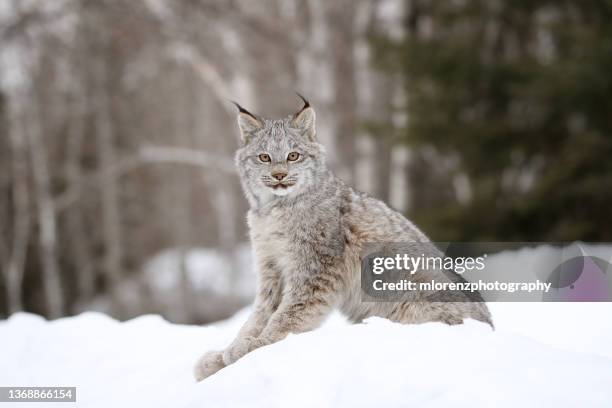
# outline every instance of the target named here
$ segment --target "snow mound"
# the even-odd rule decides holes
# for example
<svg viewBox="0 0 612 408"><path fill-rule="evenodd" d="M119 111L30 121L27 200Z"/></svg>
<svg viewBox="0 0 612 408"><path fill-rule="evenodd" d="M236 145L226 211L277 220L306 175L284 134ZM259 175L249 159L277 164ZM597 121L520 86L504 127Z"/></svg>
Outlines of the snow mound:
<svg viewBox="0 0 612 408"><path fill-rule="evenodd" d="M223 348L233 337L249 313L245 310L226 322L206 327L174 325L157 316L149 315L121 323L101 314L89 313L50 322L34 315L18 314L0 324L2 351L0 355L0 383L4 386L76 386L78 407L299 407L424 406L431 407L470 406L535 407L612 406L612 376L610 304L557 304L543 305L493 304L497 331L475 321L452 327L437 323L402 325L376 318L359 325L349 325L338 315L333 315L323 327L313 332L290 336L284 341L255 351L201 383L195 383L192 377L192 365L204 351ZM533 330L545 324L546 330Z"/></svg>
<svg viewBox="0 0 612 408"><path fill-rule="evenodd" d="M404 326L380 319L371 319L368 323L321 333L314 332L291 337L279 344L246 356L240 365L231 366L202 384L189 406L197 407L204 401L215 401L215 406L228 407L247 406L256 401L258 406L301 407L418 406L439 407L462 406L538 406L603 406L612 402L608 387L612 380L612 359L587 356L572 352L562 352L523 337L493 333L486 325L474 322L456 328L435 323L413 326Z"/></svg>

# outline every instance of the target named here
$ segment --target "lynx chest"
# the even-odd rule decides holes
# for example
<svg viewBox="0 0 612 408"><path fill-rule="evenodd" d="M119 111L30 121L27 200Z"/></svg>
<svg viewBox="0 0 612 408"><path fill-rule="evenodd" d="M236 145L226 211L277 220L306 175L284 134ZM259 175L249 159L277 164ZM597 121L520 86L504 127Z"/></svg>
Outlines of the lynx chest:
<svg viewBox="0 0 612 408"><path fill-rule="evenodd" d="M295 240L293 224L295 221L290 213L276 209L274 209L264 215L260 215L249 212L248 217L248 223L250 231L250 236L255 255L260 262L272 262L278 266L283 271L291 269L296 259L296 251L293 249Z"/></svg>

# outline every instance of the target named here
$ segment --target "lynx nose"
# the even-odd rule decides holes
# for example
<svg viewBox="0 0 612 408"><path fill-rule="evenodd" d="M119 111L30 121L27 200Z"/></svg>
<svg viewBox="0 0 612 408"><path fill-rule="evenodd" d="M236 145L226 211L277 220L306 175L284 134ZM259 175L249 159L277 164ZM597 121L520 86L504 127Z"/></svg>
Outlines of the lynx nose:
<svg viewBox="0 0 612 408"><path fill-rule="evenodd" d="M272 178L273 176L276 180L281 181L287 176L287 174L286 172L278 171L273 173L272 174Z"/></svg>

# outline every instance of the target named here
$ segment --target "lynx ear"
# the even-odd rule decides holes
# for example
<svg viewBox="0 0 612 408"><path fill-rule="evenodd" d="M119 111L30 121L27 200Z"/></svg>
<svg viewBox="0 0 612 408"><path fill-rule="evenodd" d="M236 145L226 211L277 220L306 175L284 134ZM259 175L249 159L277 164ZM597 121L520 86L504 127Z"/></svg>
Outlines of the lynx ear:
<svg viewBox="0 0 612 408"><path fill-rule="evenodd" d="M316 117L314 109L310 105L310 104L303 96L298 93L297 95L304 101L304 105L300 111L294 115L291 123L292 127L300 130L303 135L311 141L314 141L316 136L315 121Z"/></svg>
<svg viewBox="0 0 612 408"><path fill-rule="evenodd" d="M236 106L238 110L238 115L237 119L241 135L241 139L243 143L247 144L253 136L255 132L263 128L263 125L260 119L255 115L249 112L245 109L235 102L231 102Z"/></svg>

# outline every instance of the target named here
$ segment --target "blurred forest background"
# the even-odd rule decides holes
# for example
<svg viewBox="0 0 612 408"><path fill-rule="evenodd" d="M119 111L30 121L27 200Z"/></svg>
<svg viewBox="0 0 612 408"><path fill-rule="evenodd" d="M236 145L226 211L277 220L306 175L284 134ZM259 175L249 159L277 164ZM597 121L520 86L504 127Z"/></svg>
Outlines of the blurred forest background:
<svg viewBox="0 0 612 408"><path fill-rule="evenodd" d="M495 241L612 241L612 2L584 0L545 1L313 0L2 0L0 8L0 317L24 310L53 318L98 309L123 320L144 313L160 313L174 322L201 323L227 317L251 300L255 281L243 218L247 208L232 164L238 142L232 99L263 116L287 116L301 107L294 90L305 93L317 111L319 139L328 147L330 164L340 176L358 188L386 201L419 224L434 240Z"/></svg>

